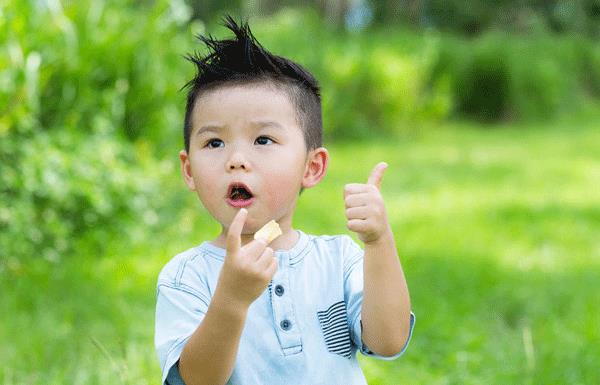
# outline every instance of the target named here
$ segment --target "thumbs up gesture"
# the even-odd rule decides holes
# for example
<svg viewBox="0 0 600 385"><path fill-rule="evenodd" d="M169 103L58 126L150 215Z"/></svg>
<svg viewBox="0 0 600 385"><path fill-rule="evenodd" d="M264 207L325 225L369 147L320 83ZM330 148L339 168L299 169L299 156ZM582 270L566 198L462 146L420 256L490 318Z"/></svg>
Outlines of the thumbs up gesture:
<svg viewBox="0 0 600 385"><path fill-rule="evenodd" d="M345 213L347 220L347 226L349 230L356 232L360 240L367 244L374 243L378 241L382 235L391 230L388 221L383 199L380 191L380 187L384 172L388 166L386 162L379 162L373 169L366 184L353 183L345 185L344 191L345 209Z"/></svg>

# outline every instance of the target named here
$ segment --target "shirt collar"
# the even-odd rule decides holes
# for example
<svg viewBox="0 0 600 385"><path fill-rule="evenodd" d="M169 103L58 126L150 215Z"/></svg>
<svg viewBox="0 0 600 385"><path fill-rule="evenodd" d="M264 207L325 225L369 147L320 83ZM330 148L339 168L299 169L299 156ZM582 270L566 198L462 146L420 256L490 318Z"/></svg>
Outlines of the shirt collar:
<svg viewBox="0 0 600 385"><path fill-rule="evenodd" d="M308 252L309 236L300 230L295 230L299 235L298 241L296 243L293 247L287 250L275 250L275 256L281 259L288 260L290 265L294 265L301 261ZM198 246L198 250L207 252L218 259L224 260L226 253L226 249L218 247L207 241L205 241Z"/></svg>

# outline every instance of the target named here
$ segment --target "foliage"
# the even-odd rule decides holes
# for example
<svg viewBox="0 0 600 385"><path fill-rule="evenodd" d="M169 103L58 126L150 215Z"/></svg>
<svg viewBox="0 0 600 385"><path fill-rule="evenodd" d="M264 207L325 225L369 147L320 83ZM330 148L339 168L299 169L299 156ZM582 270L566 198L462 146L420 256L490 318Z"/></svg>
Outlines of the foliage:
<svg viewBox="0 0 600 385"><path fill-rule="evenodd" d="M526 37L512 36L496 33L489 33L471 41L463 40L447 40L441 46L440 60L436 64L434 78L439 77L451 79L452 94L456 104L456 112L466 117L495 121L500 120L516 120L551 119L566 114L581 111L581 106L591 103L596 103L600 96L598 79L600 71L596 57L600 54L600 45L586 40L571 37L533 36Z"/></svg>
<svg viewBox="0 0 600 385"><path fill-rule="evenodd" d="M456 0L322 0L304 0L301 5L316 11L318 17L323 23L352 29L358 27L349 20L359 18L360 28L364 28L365 24L378 28L388 26L404 28L408 27L417 30L433 29L465 36L476 36L493 30L522 33L542 32L547 33L565 33L596 38L600 35L600 2L596 0L500 0L493 1L479 0L464 1ZM290 0L265 0L245 2L237 0L185 0L194 10L194 17L205 21L221 16L224 11L255 16L272 15L290 6L298 6L299 2Z"/></svg>
<svg viewBox="0 0 600 385"><path fill-rule="evenodd" d="M71 2L64 7L58 2L14 1L0 5L0 65L3 69L0 78L0 265L7 262L15 266L31 257L43 257L55 261L72 249L78 239L89 234L100 248L109 237L137 223L150 225L162 200L151 197L160 196L157 181L146 177L150 171L158 178L165 169L150 154L160 156L162 144L173 143L179 122L177 88L172 84L182 84L181 72L177 71L188 31L186 8L176 9L177 2L159 1L153 5L139 8L117 2Z"/></svg>
<svg viewBox="0 0 600 385"><path fill-rule="evenodd" d="M461 1L421 0L422 5L419 9L421 20L428 25L444 30L470 34L484 33L492 29L508 31L529 32L543 31L576 33L593 37L599 34L598 22L600 15L600 3L595 0L552 0L548 1L528 0L503 0L491 2L483 0L475 0L467 2Z"/></svg>

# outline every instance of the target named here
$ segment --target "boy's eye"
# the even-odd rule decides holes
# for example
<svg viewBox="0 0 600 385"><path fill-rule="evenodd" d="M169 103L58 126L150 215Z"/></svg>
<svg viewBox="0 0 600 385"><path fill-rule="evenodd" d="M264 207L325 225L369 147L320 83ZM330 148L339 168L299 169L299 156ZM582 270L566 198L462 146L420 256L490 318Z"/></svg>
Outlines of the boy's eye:
<svg viewBox="0 0 600 385"><path fill-rule="evenodd" d="M272 144L273 142L273 140L265 136L260 136L255 140L255 144L262 145Z"/></svg>
<svg viewBox="0 0 600 385"><path fill-rule="evenodd" d="M222 147L224 146L224 142L222 140L218 139L212 139L207 142L206 146L210 148L215 148Z"/></svg>

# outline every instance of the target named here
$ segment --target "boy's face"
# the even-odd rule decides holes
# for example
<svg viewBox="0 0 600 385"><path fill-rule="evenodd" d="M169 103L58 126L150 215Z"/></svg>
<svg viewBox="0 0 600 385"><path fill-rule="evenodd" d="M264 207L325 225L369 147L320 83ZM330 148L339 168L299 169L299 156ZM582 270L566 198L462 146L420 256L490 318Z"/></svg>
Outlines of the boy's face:
<svg viewBox="0 0 600 385"><path fill-rule="evenodd" d="M180 158L185 181L190 189L196 191L204 206L224 227L228 228L237 211L243 206L249 211L243 233L251 234L273 218L282 225L290 225L300 187L310 187L318 182L311 173L315 168L311 153L307 153L303 134L296 120L296 111L285 93L265 84L253 85L225 86L207 92L197 99L192 115L189 153L181 151ZM322 175L325 170L327 159L326 150L320 148L321 153L325 151Z"/></svg>

